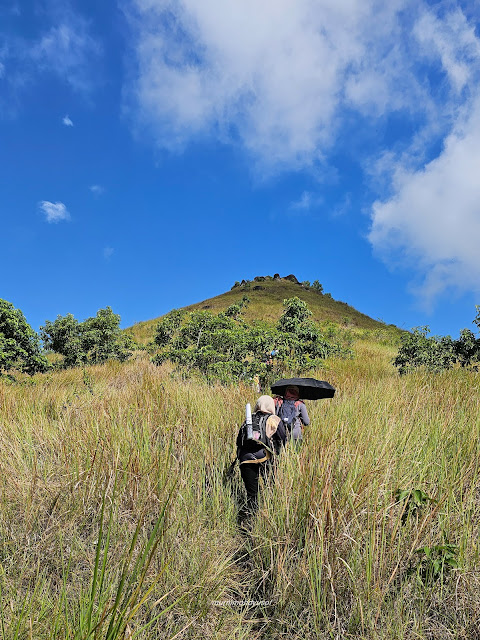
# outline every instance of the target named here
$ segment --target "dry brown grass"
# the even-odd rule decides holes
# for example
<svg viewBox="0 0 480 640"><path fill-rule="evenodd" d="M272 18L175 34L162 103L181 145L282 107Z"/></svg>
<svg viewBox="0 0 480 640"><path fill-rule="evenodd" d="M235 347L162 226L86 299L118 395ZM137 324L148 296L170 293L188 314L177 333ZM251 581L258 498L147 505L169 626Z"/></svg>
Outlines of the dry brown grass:
<svg viewBox="0 0 480 640"><path fill-rule="evenodd" d="M144 355L124 364L116 363L43 375L13 385L0 381L0 534L1 638L80 638L81 621L89 607L102 504L112 515L104 600L92 602L94 613L111 603L126 551L140 522L138 546L145 542L165 504L166 514L157 549L142 589L152 591L129 623L127 638L351 638L380 639L475 638L480 605L478 550L480 511L478 462L480 450L477 376L464 371L398 377L391 364L392 348L365 341L356 344L357 357L353 361L331 360L319 375L333 383L338 389L334 400L308 404L313 423L300 452L286 451L280 460L275 488L263 488L263 502L250 536L237 530L235 492L241 488L238 475L230 486L223 483L223 471L234 455L234 439L247 401L255 402L254 392L246 386L216 387L174 376L168 367L155 368ZM460 566L425 588L407 571L418 562L417 547L440 545L444 531L459 548ZM396 488L420 488L437 501L402 525L402 508L392 497ZM213 604L221 600L271 600L264 608ZM141 628L160 613L158 620L146 631Z"/></svg>

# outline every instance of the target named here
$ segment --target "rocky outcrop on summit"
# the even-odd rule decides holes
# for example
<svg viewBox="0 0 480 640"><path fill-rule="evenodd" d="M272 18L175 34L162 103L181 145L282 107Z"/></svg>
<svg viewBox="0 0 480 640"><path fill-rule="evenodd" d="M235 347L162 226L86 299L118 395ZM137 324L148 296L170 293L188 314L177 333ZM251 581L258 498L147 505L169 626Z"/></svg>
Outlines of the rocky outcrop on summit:
<svg viewBox="0 0 480 640"><path fill-rule="evenodd" d="M295 284L301 285L302 283L297 279L295 275L291 274L284 277L282 277L277 273L272 276L269 275L265 276L254 276L253 281L242 279L241 283L237 280L231 288L232 289L240 287L244 287L252 282L260 283L261 282L272 281L287 280Z"/></svg>

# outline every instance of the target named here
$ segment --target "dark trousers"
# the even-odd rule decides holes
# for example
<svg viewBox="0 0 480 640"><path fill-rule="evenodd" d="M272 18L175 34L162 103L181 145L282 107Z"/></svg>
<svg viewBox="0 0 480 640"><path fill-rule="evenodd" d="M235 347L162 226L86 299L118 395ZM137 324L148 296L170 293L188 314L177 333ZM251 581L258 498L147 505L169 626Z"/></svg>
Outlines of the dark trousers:
<svg viewBox="0 0 480 640"><path fill-rule="evenodd" d="M257 511L258 507L259 477L261 476L265 482L268 480L273 481L274 477L273 466L269 460L268 462L240 464L240 469L241 475L245 486L246 494L246 502L241 509L239 515L239 519L243 520L251 516Z"/></svg>

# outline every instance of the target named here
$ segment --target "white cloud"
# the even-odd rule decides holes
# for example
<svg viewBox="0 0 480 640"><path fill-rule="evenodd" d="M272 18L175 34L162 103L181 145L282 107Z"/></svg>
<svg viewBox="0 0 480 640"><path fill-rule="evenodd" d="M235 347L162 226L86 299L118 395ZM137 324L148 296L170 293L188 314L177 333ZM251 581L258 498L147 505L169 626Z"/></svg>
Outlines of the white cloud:
<svg viewBox="0 0 480 640"><path fill-rule="evenodd" d="M388 200L374 202L370 240L387 262L406 261L424 275L424 280L418 291L428 305L437 295L448 288L480 291L480 182L479 177L480 155L480 97L460 119L451 134L446 138L443 150L438 157L419 170L397 168L393 180L393 195Z"/></svg>
<svg viewBox="0 0 480 640"><path fill-rule="evenodd" d="M377 201L373 204L370 241L387 262L406 260L424 276L422 294L430 299L446 287L480 288L480 210L480 182L475 175L480 165L480 42L474 27L473 7L468 20L458 1L435 3L423 0L277 0L230 2L223 0L133 0L137 11L132 21L135 38L136 69L130 69L133 80L127 89L130 112L136 127L146 127L158 146L180 152L189 142L210 136L246 149L263 171L317 169L327 165L333 148L341 154L351 141L358 143L354 151L369 181L375 170ZM311 194L305 192L289 209L306 212L311 206Z"/></svg>
<svg viewBox="0 0 480 640"><path fill-rule="evenodd" d="M369 239L376 250L388 264L412 266L421 280L413 289L427 307L433 304L437 296L447 290L480 291L480 182L477 177L480 164L480 92L477 88L480 80L480 40L464 15L457 9L441 17L426 11L419 20L414 30L422 48L423 55L437 62L447 80L439 88L440 100L445 109L436 112L445 117L444 125L449 123L440 153L422 164L414 146L406 153L398 157L393 152L387 152L380 164L391 181L389 197L377 200L372 206L372 223Z"/></svg>
<svg viewBox="0 0 480 640"><path fill-rule="evenodd" d="M304 190L299 200L292 202L289 207L290 211L303 212L307 212L323 203L323 198L311 192Z"/></svg>
<svg viewBox="0 0 480 640"><path fill-rule="evenodd" d="M56 223L65 220L65 221L70 220L70 215L64 203L60 202L53 203L48 201L42 201L39 206L42 211L45 215L47 222L52 223Z"/></svg>
<svg viewBox="0 0 480 640"><path fill-rule="evenodd" d="M97 184L94 184L89 187L90 190L93 194L98 196L104 194L105 190L106 189L102 186Z"/></svg>
<svg viewBox="0 0 480 640"><path fill-rule="evenodd" d="M480 42L476 36L474 26L469 24L461 10L457 9L449 13L442 19L431 12L425 12L415 25L414 33L422 47L424 55L434 60L438 58L452 86L456 92L461 92L471 78L473 68L477 67L480 54Z"/></svg>
<svg viewBox="0 0 480 640"><path fill-rule="evenodd" d="M103 249L103 255L105 259L105 260L109 260L112 256L114 252L114 248L108 246Z"/></svg>
<svg viewBox="0 0 480 640"><path fill-rule="evenodd" d="M33 43L28 52L29 57L35 64L38 70L52 72L56 74L78 91L89 91L92 84L92 68L90 64L91 59L97 57L100 52L100 48L98 44L89 34L87 22L81 16L69 12L59 24L50 28L40 39Z"/></svg>
<svg viewBox="0 0 480 640"><path fill-rule="evenodd" d="M62 121L65 126L72 127L74 126L73 122L67 114L63 117Z"/></svg>
<svg viewBox="0 0 480 640"><path fill-rule="evenodd" d="M408 25L402 23L399 12L408 8L415 16L415 5L409 0L397 0L387 3L376 0L268 0L260 5L253 0L234 3L221 0L135 0L138 9L136 50L138 65L134 94L137 116L153 130L160 146L179 150L192 138L213 134L222 137L236 137L266 166L304 167L321 160L340 134L339 110L346 107L381 115L394 109L422 110L421 89L407 62Z"/></svg>
<svg viewBox="0 0 480 640"><path fill-rule="evenodd" d="M67 1L61 3L54 0L45 3L43 17L51 24L34 32L27 38L18 26L18 32L10 25L8 29L0 23L0 63L4 71L8 68L8 73L4 73L5 83L2 88L0 111L12 113L21 101L23 91L25 87L40 81L42 74L54 74L76 91L88 95L95 83L98 66L92 63L98 62L102 49L90 32L90 24L78 13L73 10ZM32 20L32 29L36 28L36 22Z"/></svg>

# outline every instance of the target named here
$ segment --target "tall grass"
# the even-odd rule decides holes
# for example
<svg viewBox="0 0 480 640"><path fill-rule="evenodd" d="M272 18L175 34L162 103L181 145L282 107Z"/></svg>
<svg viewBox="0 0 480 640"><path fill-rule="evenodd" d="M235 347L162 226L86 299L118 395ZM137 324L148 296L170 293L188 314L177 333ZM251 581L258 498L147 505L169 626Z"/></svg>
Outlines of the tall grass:
<svg viewBox="0 0 480 640"><path fill-rule="evenodd" d="M400 379L389 362L393 354L389 346L364 341L356 344L356 360L327 362L320 376L338 387L335 399L308 404L312 422L300 451L286 450L279 459L275 485L263 487L260 509L249 535L237 529L236 518L241 487L238 473L227 483L224 472L234 455L234 440L247 401L255 402L254 392L246 386L218 387L173 377L168 367L154 367L145 359L49 374L16 385L0 382L0 639L19 638L149 638L366 638L476 638L480 606L478 548L480 515L478 382L474 374L458 370L435 375L416 374ZM458 547L459 568L448 569L436 580L422 581L418 548L440 546L445 538ZM405 504L395 502L395 490L419 488L435 500L405 519Z"/></svg>

